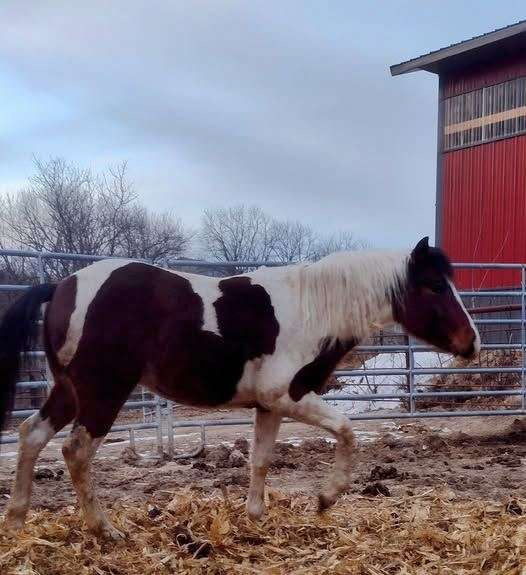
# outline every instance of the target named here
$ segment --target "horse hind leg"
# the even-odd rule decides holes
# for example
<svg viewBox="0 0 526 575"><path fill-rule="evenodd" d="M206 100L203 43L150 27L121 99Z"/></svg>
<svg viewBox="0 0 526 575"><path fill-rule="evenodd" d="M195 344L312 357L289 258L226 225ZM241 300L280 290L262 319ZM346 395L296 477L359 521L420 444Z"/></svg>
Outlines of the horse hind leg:
<svg viewBox="0 0 526 575"><path fill-rule="evenodd" d="M6 513L5 527L9 530L17 530L23 527L29 509L34 469L39 454L54 435L74 419L76 408L75 399L67 382L58 381L52 389L48 398L40 411L32 415L19 426L19 442L17 466L15 480Z"/></svg>
<svg viewBox="0 0 526 575"><path fill-rule="evenodd" d="M125 536L111 524L101 506L94 489L91 472L91 464L98 448L104 441L104 437L93 438L84 426L76 424L70 436L64 442L62 451L70 473L73 484L89 530L100 537L117 540Z"/></svg>
<svg viewBox="0 0 526 575"><path fill-rule="evenodd" d="M93 483L91 469L92 462L97 450L110 430L122 406L135 385L120 385L118 379L112 381L110 377L96 377L84 374L75 381L75 387L78 399L78 414L71 433L64 443L62 450L85 520L90 531L99 536L115 540L121 539L125 536L111 524L97 497Z"/></svg>

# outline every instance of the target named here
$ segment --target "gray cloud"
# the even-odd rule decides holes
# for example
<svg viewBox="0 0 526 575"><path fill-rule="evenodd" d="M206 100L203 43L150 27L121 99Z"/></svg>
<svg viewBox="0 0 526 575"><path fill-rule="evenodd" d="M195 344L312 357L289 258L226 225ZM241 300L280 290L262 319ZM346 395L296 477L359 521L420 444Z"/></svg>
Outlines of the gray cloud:
<svg viewBox="0 0 526 575"><path fill-rule="evenodd" d="M331 3L331 10L302 3L245 3L223 0L194 3L93 1L86 4L54 1L10 2L0 5L0 21L7 23L0 38L0 67L16 79L20 101L13 111L15 119L0 137L0 152L6 161L0 171L0 179L16 180L29 174L31 156L62 155L84 164L96 165L127 158L139 191L157 209L172 209L194 224L205 207L243 202L257 204L277 215L300 219L328 231L346 227L379 246L405 246L418 236L432 232L434 213L435 130L435 81L423 75L400 79L389 78L387 65L420 50L397 54L390 44L407 42L404 18L412 7L402 4L400 17L386 2L359 8L352 3ZM26 118L18 131L16 117Z"/></svg>

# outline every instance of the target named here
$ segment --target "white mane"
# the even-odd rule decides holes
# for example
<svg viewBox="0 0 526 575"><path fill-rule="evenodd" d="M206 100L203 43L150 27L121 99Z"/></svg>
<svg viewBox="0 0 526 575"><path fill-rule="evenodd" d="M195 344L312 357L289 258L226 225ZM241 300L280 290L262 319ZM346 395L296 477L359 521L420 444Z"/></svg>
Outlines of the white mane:
<svg viewBox="0 0 526 575"><path fill-rule="evenodd" d="M300 294L302 310L308 329L313 330L322 336L344 339L356 338L360 340L369 335L376 322L380 322L391 317L391 305L390 294L395 293L406 283L408 253L396 252L365 251L361 252L341 252L329 255L316 263L304 266L300 274Z"/></svg>

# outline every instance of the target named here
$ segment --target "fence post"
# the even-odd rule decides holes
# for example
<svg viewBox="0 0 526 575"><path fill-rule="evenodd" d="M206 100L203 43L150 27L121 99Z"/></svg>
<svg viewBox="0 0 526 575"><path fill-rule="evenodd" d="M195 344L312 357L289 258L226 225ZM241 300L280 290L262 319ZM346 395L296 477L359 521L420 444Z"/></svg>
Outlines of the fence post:
<svg viewBox="0 0 526 575"><path fill-rule="evenodd" d="M54 382L52 374L45 354L43 359L45 371L45 378L47 382L47 388L44 392L44 394L48 395ZM42 251L40 251L37 258L39 283L41 284L45 283L45 273L44 262L42 254ZM41 305L41 314L40 314L42 325L43 327L43 322L45 315L45 311L48 304L45 303Z"/></svg>
<svg viewBox="0 0 526 575"><path fill-rule="evenodd" d="M409 336L406 332L403 339L404 343L404 344L408 346L408 350L404 352L405 359L405 366L407 370L411 370L411 365L409 345ZM411 388L411 383L410 374L406 375L406 383L405 392L409 392Z"/></svg>
<svg viewBox="0 0 526 575"><path fill-rule="evenodd" d="M414 386L414 352L412 344L412 337L408 334L408 339L409 371L409 383L410 405L410 414L413 415L416 409L415 393Z"/></svg>
<svg viewBox="0 0 526 575"><path fill-rule="evenodd" d="M166 411L167 417L166 416L167 430L167 435L168 455L171 460L174 456L174 403L171 401L167 401Z"/></svg>
<svg viewBox="0 0 526 575"><path fill-rule="evenodd" d="M134 451L136 450L135 437L134 429L132 427L129 431L129 442L130 448Z"/></svg>
<svg viewBox="0 0 526 575"><path fill-rule="evenodd" d="M163 428L162 430L163 422L162 413L161 398L158 396L156 396L156 420L157 426L156 430L157 436L157 450L160 457L164 456L163 455Z"/></svg>
<svg viewBox="0 0 526 575"><path fill-rule="evenodd" d="M45 273L42 252L39 252L38 259L37 257L38 266L39 283L45 283Z"/></svg>

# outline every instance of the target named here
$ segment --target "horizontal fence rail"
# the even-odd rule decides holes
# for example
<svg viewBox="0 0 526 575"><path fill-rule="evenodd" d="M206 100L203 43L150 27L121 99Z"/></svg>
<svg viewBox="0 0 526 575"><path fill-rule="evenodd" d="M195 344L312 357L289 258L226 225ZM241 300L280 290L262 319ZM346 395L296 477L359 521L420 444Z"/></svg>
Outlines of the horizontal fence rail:
<svg viewBox="0 0 526 575"><path fill-rule="evenodd" d="M338 390L326 392L324 399L338 406L368 404L370 408L348 414L351 419L363 420L482 416L510 415L517 416L526 415L526 312L526 264L478 263L456 263L453 267L478 270L517 270L521 278L517 289L481 290L467 290L461 293L469 312L474 315L474 321L485 334L503 336L496 342L483 341L481 351L514 355L516 365L502 364L490 366L480 365L461 366L448 363L446 353L432 357L445 358L439 365L421 366L418 360L421 356L428 357L435 353L434 348L416 341L400 332L387 332L379 336L380 343L367 342L354 349L356 354L366 358L361 368L339 369L333 374L341 389L349 389L350 393ZM143 391L140 401L136 396L125 404L124 409L137 414L137 422L113 425L111 432L130 434L130 445L135 446L135 433L155 431L154 437L158 452L162 454L165 437L169 456L174 456L174 430L184 428L198 428L201 432L201 446L196 452L175 457L193 456L204 446L206 429L211 427L252 424L252 418L189 419L185 420L176 418L178 405ZM45 281L45 263L54 260L76 261L86 265L112 256L17 250L0 250L0 258L31 258L37 261L39 282ZM254 269L262 266L273 267L285 265L279 262L246 261L226 262L210 262L186 259L163 262L163 266L176 269L189 268L218 272L235 269ZM502 388L480 389L428 389L430 378L447 378L479 378L486 387L496 386L500 378L514 378L513 386L505 379ZM466 409L461 402L459 409L442 408L436 409L420 408L423 401L448 400L452 403L473 400L494 400L508 398L516 401L509 409L497 404L484 409ZM42 367L40 379L18 381L16 395L48 391L50 384L45 377L46 370ZM0 294L23 292L31 286L25 285L0 284ZM17 421L36 412L38 407L14 409L13 416ZM477 306L476 299L503 301L508 299L517 303ZM34 350L24 354L27 358L44 362L44 351ZM14 433L2 437L2 443L17 443L17 438ZM385 366L385 358L393 359L393 366ZM401 365L394 365L394 358L402 358Z"/></svg>

